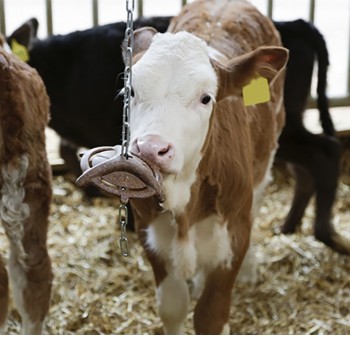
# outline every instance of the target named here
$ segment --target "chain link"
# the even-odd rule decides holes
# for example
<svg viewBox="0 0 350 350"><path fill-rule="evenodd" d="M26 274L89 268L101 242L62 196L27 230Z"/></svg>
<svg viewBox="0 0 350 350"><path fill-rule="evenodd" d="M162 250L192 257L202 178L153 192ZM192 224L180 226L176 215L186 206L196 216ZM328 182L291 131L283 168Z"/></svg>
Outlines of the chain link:
<svg viewBox="0 0 350 350"><path fill-rule="evenodd" d="M130 115L130 106L132 86L132 59L134 42L133 21L134 4L134 0L126 0L127 19L126 26L124 41L125 54L124 57L125 64L124 75L124 98L123 113L122 136L122 141L121 156L128 158L128 154L130 138L130 131L129 127Z"/></svg>
<svg viewBox="0 0 350 350"><path fill-rule="evenodd" d="M119 207L119 223L121 231L120 242L121 256L125 257L129 256L129 250L128 241L126 233L126 228L128 221L128 209L126 205L122 203Z"/></svg>
<svg viewBox="0 0 350 350"><path fill-rule="evenodd" d="M125 53L124 62L125 60L124 79L124 96L123 113L122 136L121 156L128 159L130 136L129 122L130 120L130 108L132 85L132 60L134 41L133 22L134 0L126 0L127 21L126 26L124 42ZM120 238L120 243L121 255L125 257L129 256L129 250L126 227L128 222L128 210L126 205L129 198L121 198L121 203L119 207L119 224L121 233Z"/></svg>

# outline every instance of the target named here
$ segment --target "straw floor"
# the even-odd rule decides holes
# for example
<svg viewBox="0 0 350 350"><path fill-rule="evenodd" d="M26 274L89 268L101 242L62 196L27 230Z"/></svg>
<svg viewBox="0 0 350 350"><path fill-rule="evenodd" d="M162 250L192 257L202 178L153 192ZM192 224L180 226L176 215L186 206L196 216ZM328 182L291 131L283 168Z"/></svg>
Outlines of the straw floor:
<svg viewBox="0 0 350 350"><path fill-rule="evenodd" d="M65 176L54 176L54 197L50 222L48 245L55 275L50 312L46 321L45 334L162 334L162 326L157 314L152 273L134 233L129 233L131 257L125 259L120 256L118 242L119 234L116 222L118 201L114 198L103 198L87 199ZM233 290L230 324L232 334L350 334L350 257L341 256L315 240L312 234L314 207L313 202L308 206L306 215L298 232L293 235L273 235L273 229L283 221L291 202L293 180L286 177L285 172L275 169L275 180L268 188L260 214L255 223L254 239L258 261L257 282L254 286L238 282ZM336 229L350 239L350 143L346 140L342 170L342 175L334 211L334 224ZM8 322L7 333L14 334L20 333L20 319L16 311L11 309ZM0 250L3 257L8 258L8 244L2 233L0 239ZM186 321L186 334L193 334L191 312Z"/></svg>

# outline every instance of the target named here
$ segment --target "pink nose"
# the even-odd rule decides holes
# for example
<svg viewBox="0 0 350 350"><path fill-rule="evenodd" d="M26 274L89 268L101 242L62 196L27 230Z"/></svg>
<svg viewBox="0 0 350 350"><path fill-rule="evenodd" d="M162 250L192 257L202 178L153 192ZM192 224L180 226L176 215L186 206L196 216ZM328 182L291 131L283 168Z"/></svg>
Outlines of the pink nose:
<svg viewBox="0 0 350 350"><path fill-rule="evenodd" d="M149 161L160 168L160 170L166 171L169 170L170 166L175 154L173 146L171 144L164 141L158 136L149 136L137 139L134 143L133 146L135 153L139 155L142 158Z"/></svg>

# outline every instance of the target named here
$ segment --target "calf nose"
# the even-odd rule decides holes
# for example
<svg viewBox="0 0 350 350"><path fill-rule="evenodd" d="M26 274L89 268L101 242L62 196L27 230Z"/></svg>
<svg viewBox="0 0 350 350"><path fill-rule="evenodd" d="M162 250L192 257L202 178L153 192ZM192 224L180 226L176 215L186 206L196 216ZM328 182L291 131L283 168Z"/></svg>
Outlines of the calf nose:
<svg viewBox="0 0 350 350"><path fill-rule="evenodd" d="M148 136L146 137L137 139L134 144L136 149L136 153L142 158L149 161L160 168L160 170L166 171L169 170L170 166L175 154L173 146L169 143L164 141L158 136Z"/></svg>

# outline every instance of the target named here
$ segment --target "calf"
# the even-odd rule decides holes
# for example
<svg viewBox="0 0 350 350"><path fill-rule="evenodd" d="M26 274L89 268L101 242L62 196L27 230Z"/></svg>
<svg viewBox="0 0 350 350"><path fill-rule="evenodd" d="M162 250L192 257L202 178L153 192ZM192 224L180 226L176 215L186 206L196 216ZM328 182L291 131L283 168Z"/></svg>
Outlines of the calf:
<svg viewBox="0 0 350 350"><path fill-rule="evenodd" d="M281 227L282 233L293 233L300 223L307 205L312 195L316 193L316 212L314 228L316 238L340 253L350 254L350 242L335 232L331 222L332 214L332 208L335 198L339 174L340 160L340 144L335 135L335 131L329 111L326 93L328 58L328 53L324 39L318 30L310 23L300 20L289 22L275 22L275 26L280 32L283 44L290 50L290 56L287 67L284 91L284 100L286 112L286 123L279 140L279 147L276 158L291 164L295 177L296 182L293 202L285 222ZM315 58L317 58L318 66L317 101L321 123L324 133L320 135L311 134L304 126L303 117L309 97Z"/></svg>
<svg viewBox="0 0 350 350"><path fill-rule="evenodd" d="M134 52L132 114L130 123L131 137L130 151L158 169L162 175L162 190L166 200L160 205L154 197L131 200L136 230L154 272L160 316L166 333L177 334L183 331L182 326L188 312L190 296L186 281L190 279L194 281L193 295L199 297L194 313L194 327L197 334L229 334L229 314L232 288L249 243L255 207L270 177L270 171L277 145L278 137L284 124L283 91L283 70L289 53L281 45L279 36L271 21L248 3L243 1L200 1L189 4L172 20L167 33L161 34L149 27L136 31ZM271 100L266 103L244 107L241 89L257 77L270 88Z"/></svg>
<svg viewBox="0 0 350 350"><path fill-rule="evenodd" d="M0 44L0 164L1 168L0 181L1 194L0 209L1 220L10 244L9 272L12 284L14 302L22 319L24 334L41 334L44 319L49 307L51 284L52 279L51 266L46 244L49 211L51 199L51 170L46 156L45 139L45 128L48 122L49 110L49 100L43 82L36 71L11 54L6 52ZM3 262L0 257L0 329L4 330L8 307L9 291L7 271Z"/></svg>

